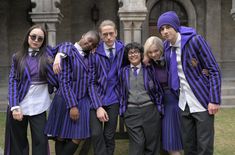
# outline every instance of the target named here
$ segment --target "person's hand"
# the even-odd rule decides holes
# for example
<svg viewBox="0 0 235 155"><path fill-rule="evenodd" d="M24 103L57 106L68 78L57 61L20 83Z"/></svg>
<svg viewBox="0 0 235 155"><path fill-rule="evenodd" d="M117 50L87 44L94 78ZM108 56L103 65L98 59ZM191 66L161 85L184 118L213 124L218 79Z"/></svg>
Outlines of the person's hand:
<svg viewBox="0 0 235 155"><path fill-rule="evenodd" d="M211 115L213 115L217 113L220 107L220 105L219 104L209 103L208 106L208 113Z"/></svg>
<svg viewBox="0 0 235 155"><path fill-rule="evenodd" d="M55 59L53 65L53 70L55 74L59 74L61 70L61 66L60 65L61 61L61 57L60 53L57 53L55 57Z"/></svg>
<svg viewBox="0 0 235 155"><path fill-rule="evenodd" d="M103 107L99 107L96 111L97 118L102 122L107 122L109 119L108 115L104 108Z"/></svg>
<svg viewBox="0 0 235 155"><path fill-rule="evenodd" d="M143 61L144 64L146 65L150 65L149 60L150 62L150 58L146 56L144 56Z"/></svg>
<svg viewBox="0 0 235 155"><path fill-rule="evenodd" d="M15 109L12 111L13 119L20 121L22 121L23 117L23 116L22 112L20 108L16 109Z"/></svg>
<svg viewBox="0 0 235 155"><path fill-rule="evenodd" d="M75 121L79 119L79 111L77 107L74 107L70 108L70 118L74 121Z"/></svg>

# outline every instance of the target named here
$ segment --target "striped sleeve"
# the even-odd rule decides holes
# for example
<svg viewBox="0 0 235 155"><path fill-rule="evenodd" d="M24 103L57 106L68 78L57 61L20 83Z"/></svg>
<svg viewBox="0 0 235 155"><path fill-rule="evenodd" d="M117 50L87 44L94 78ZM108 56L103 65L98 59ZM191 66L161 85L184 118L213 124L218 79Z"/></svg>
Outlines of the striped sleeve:
<svg viewBox="0 0 235 155"><path fill-rule="evenodd" d="M71 49L74 45L72 43L68 42L63 42L65 43L61 43L58 48L58 52L61 53L62 53L68 56L72 56L72 50Z"/></svg>
<svg viewBox="0 0 235 155"><path fill-rule="evenodd" d="M93 107L96 109L102 106L102 103L98 95L97 85L96 68L96 54L92 54L89 59L89 89L90 99L91 97Z"/></svg>
<svg viewBox="0 0 235 155"><path fill-rule="evenodd" d="M72 66L70 61L72 61L71 57L67 57L63 59L62 60L62 69L60 74L59 75L59 87L61 88L64 99L65 99L67 108L70 108L75 106L79 103L77 103L76 95L73 90L72 87L72 81L73 83L72 77L72 73L73 71ZM66 48L65 46L64 48ZM68 48L67 50L69 50Z"/></svg>
<svg viewBox="0 0 235 155"><path fill-rule="evenodd" d="M49 46L47 49L47 55L48 63L46 67L47 69L47 80L50 85L54 87L58 87L57 88L59 87L58 80L58 75L55 74L53 70L53 64L54 58L53 54L54 56L53 52Z"/></svg>
<svg viewBox="0 0 235 155"><path fill-rule="evenodd" d="M194 44L196 44L198 49L199 49L199 55L198 55L200 59L205 66L202 66L207 69L208 69L209 73L209 84L210 88L209 93L209 102L211 103L220 104L221 102L221 75L219 67L211 50L209 46L205 40L202 36L199 35L194 38Z"/></svg>
<svg viewBox="0 0 235 155"><path fill-rule="evenodd" d="M17 75L16 70L16 66L15 55L13 55L12 60L11 68L9 78L8 94L9 102L10 109L11 108L15 106L18 106L19 104L19 97L18 90L19 92L18 88L19 80L17 78L16 73Z"/></svg>
<svg viewBox="0 0 235 155"><path fill-rule="evenodd" d="M128 91L124 89L126 88L124 82L125 84L124 72L124 68L121 68L119 74L120 72L119 76L120 74L119 78L120 76L119 80L120 86L119 92L120 90L119 95L120 93L120 103L119 112L120 116L123 116L124 111L125 113L126 107L126 101L125 101L127 97L126 96L126 91Z"/></svg>

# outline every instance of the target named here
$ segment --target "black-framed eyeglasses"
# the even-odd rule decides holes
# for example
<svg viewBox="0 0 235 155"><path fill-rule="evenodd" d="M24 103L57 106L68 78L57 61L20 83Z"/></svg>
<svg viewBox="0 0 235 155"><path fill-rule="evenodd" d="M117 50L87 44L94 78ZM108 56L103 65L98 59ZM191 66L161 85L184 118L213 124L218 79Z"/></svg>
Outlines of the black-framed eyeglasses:
<svg viewBox="0 0 235 155"><path fill-rule="evenodd" d="M137 55L141 54L140 53L140 51L138 50L131 50L128 52L128 56Z"/></svg>
<svg viewBox="0 0 235 155"><path fill-rule="evenodd" d="M32 34L34 35L29 35L30 39L34 41L42 42L44 39L44 38L45 37L36 35Z"/></svg>

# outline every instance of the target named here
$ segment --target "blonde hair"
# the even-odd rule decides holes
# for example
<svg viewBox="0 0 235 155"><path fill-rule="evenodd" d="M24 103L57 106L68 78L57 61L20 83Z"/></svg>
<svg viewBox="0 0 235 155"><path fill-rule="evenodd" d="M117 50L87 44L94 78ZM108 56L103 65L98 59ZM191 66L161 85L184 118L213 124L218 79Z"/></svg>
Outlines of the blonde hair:
<svg viewBox="0 0 235 155"><path fill-rule="evenodd" d="M149 37L146 41L144 45L144 56L148 56L147 57L149 56L147 55L149 51L150 48L154 45L158 47L161 53L162 56L163 52L163 43L161 39L155 36L150 36L152 37Z"/></svg>
<svg viewBox="0 0 235 155"><path fill-rule="evenodd" d="M104 22L103 20L99 26L99 31L101 34L101 29L105 26L110 26L114 27L115 31L116 29L116 25L113 21L109 20L104 20Z"/></svg>

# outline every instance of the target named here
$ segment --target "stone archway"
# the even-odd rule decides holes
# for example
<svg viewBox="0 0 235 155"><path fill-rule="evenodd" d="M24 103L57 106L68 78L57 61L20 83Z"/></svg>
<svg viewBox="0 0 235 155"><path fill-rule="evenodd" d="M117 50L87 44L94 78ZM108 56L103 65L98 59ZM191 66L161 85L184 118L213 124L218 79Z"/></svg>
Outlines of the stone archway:
<svg viewBox="0 0 235 155"><path fill-rule="evenodd" d="M145 41L149 36L154 35L159 35L156 28L156 24L158 16L162 13L169 10L173 10L176 11L180 18L182 23L181 24L196 28L196 18L197 20L196 12L195 8L191 1L179 0L155 0L147 0L146 2L146 6L148 10L148 13L145 21L143 24L143 30L144 30L142 35L143 37L143 41ZM158 12L158 14L156 14L155 18L156 19L151 18L151 12L152 14L155 9L155 12ZM160 6L163 5L163 7ZM153 14L152 17L154 16Z"/></svg>

